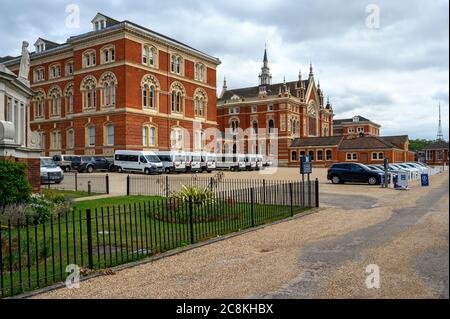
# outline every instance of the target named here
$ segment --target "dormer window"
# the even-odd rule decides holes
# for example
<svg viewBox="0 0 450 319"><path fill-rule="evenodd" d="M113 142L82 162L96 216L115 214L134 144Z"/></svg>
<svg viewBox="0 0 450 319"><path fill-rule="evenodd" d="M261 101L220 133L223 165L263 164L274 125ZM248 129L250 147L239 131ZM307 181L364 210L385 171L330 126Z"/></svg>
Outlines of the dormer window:
<svg viewBox="0 0 450 319"><path fill-rule="evenodd" d="M45 51L46 50L46 46L45 42L41 39L38 39L35 44L34 43L36 53L41 53Z"/></svg>
<svg viewBox="0 0 450 319"><path fill-rule="evenodd" d="M359 116L355 116L353 119L353 123L354 121L355 123L360 121L360 120Z"/></svg>
<svg viewBox="0 0 450 319"><path fill-rule="evenodd" d="M95 31L99 31L106 28L106 20L104 19L101 19L93 21L94 32Z"/></svg>

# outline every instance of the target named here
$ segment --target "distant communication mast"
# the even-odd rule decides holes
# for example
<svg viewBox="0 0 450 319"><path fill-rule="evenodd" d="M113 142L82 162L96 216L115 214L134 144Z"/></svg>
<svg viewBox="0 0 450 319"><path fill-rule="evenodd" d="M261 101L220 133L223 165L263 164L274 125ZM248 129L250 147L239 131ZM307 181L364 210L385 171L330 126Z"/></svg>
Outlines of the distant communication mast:
<svg viewBox="0 0 450 319"><path fill-rule="evenodd" d="M441 105L439 102L439 126L438 131L437 140L443 140L444 138L442 126L441 109Z"/></svg>

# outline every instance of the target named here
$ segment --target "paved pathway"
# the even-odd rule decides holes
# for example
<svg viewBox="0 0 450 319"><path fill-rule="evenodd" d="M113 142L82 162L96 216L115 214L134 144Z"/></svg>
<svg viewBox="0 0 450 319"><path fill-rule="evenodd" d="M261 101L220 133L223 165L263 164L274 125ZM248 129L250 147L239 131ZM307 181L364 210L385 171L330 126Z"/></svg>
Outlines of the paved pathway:
<svg viewBox="0 0 450 319"><path fill-rule="evenodd" d="M96 278L82 283L79 290L60 289L37 297L42 298L249 298L253 297L274 298L448 298L449 220L449 178L447 173L432 177L430 188L413 187L410 191L404 192L354 185L328 186L321 195L322 201L329 207L316 214L275 225L181 254L118 272L112 276ZM381 272L381 289L371 291L365 286L366 268L370 263L379 265Z"/></svg>

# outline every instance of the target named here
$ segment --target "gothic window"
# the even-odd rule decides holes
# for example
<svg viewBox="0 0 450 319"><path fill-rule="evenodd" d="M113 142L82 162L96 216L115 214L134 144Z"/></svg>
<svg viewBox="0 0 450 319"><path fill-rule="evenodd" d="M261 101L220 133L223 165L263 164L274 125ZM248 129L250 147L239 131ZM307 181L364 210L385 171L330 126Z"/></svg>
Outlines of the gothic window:
<svg viewBox="0 0 450 319"><path fill-rule="evenodd" d="M159 94L159 88L160 88L158 80L154 76L149 74L145 76L141 82L142 98L142 103L143 109L155 110L158 108Z"/></svg>
<svg viewBox="0 0 450 319"><path fill-rule="evenodd" d="M64 95L65 96L66 112L67 114L71 114L74 113L74 93L73 84L71 83L65 88Z"/></svg>
<svg viewBox="0 0 450 319"><path fill-rule="evenodd" d="M199 88L194 93L194 115L197 117L205 117L206 113L207 101L207 95L205 91L203 89Z"/></svg>
<svg viewBox="0 0 450 319"><path fill-rule="evenodd" d="M230 127L233 133L237 133L239 129L240 124L238 119L234 118L230 120Z"/></svg>
<svg viewBox="0 0 450 319"><path fill-rule="evenodd" d="M36 95L34 99L34 116L35 118L39 118L44 117L45 113L44 111L45 107L45 94L43 91L39 91Z"/></svg>
<svg viewBox="0 0 450 319"><path fill-rule="evenodd" d="M50 115L53 116L60 116L61 114L61 105L62 93L60 88L56 86L52 88L51 88L48 94L48 96L50 107Z"/></svg>
<svg viewBox="0 0 450 319"><path fill-rule="evenodd" d="M171 109L172 113L179 113L179 114L183 113L183 108L185 96L185 90L182 84L178 82L174 82L172 85L170 90L171 94Z"/></svg>
<svg viewBox="0 0 450 319"><path fill-rule="evenodd" d="M275 120L271 119L268 121L268 125L269 133L270 134L274 133L275 127L274 121Z"/></svg>
<svg viewBox="0 0 450 319"><path fill-rule="evenodd" d="M309 123L308 131L310 136L316 136L317 134L317 117L316 104L313 102L311 102L308 107L308 111Z"/></svg>
<svg viewBox="0 0 450 319"><path fill-rule="evenodd" d="M97 87L97 82L95 78L91 76L87 76L82 82L80 89L80 90L82 94L83 102L83 109L88 110L94 110L96 109L97 101L96 91Z"/></svg>
<svg viewBox="0 0 450 319"><path fill-rule="evenodd" d="M100 84L99 85L101 89L102 94L101 97L101 103L102 107L114 107L116 104L116 96L117 80L115 75L111 72L106 72L108 73L103 74L100 80Z"/></svg>

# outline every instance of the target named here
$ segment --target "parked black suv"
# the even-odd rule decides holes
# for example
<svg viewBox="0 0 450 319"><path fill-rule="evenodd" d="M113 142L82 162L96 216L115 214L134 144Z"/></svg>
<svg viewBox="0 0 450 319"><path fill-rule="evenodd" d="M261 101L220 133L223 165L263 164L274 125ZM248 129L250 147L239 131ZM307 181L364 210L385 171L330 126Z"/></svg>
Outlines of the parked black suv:
<svg viewBox="0 0 450 319"><path fill-rule="evenodd" d="M92 173L95 171L93 170L114 171L114 166L113 159L109 159L105 157L99 156L80 156L72 158L72 170L76 170L80 173L85 172Z"/></svg>
<svg viewBox="0 0 450 319"><path fill-rule="evenodd" d="M382 177L382 173L377 172L372 170L364 164L356 163L339 163L332 165L329 169L327 178L334 184L341 184L347 182L363 183L367 183L371 185L380 185Z"/></svg>

